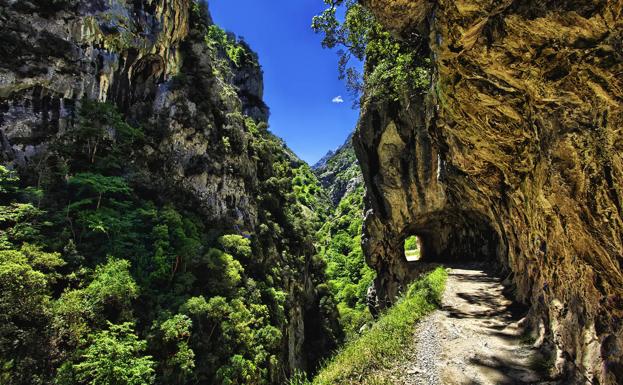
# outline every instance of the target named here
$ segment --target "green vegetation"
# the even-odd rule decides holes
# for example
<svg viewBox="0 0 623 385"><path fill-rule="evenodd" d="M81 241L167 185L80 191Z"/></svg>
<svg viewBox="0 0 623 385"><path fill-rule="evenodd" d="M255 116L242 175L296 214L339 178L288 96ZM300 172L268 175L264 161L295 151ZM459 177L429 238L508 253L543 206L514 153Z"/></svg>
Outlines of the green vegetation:
<svg viewBox="0 0 623 385"><path fill-rule="evenodd" d="M361 233L364 191L362 185L355 190L345 196L340 202L330 220L321 228L319 235L320 249L327 262L327 276L330 289L338 303L341 324L346 334L348 340L356 336L360 328L372 321L372 316L367 308L366 293L375 275L374 271L366 265L361 245Z"/></svg>
<svg viewBox="0 0 623 385"><path fill-rule="evenodd" d="M418 240L417 236L410 236L405 240L405 244L404 245L405 251L415 250L419 249Z"/></svg>
<svg viewBox="0 0 623 385"><path fill-rule="evenodd" d="M338 302L338 308L340 315L340 322L348 340L357 336L360 329L373 321L367 306L366 293L375 275L374 271L367 266L361 246L364 190L361 172L350 139L323 164L317 167L314 171L321 180L336 205L332 214L324 224L318 234L319 249L327 263L327 271L328 285L334 297Z"/></svg>
<svg viewBox="0 0 623 385"><path fill-rule="evenodd" d="M421 253L417 235L416 237L414 234L413 236L409 236L405 241L404 244L404 248L405 256L410 259L416 259L420 257L420 253Z"/></svg>
<svg viewBox="0 0 623 385"><path fill-rule="evenodd" d="M335 385L340 384L371 384L386 383L378 371L389 365L396 356L400 355L404 346L410 342L415 331L414 325L420 319L439 305L444 290L447 273L444 268L440 267L423 278L411 284L405 295L391 308L367 331L360 337L348 343L329 361L325 365L310 383L298 378L291 384Z"/></svg>
<svg viewBox="0 0 623 385"><path fill-rule="evenodd" d="M299 201L306 207L314 210L319 219L323 219L329 214L331 205L328 201L328 197L325 191L320 184L317 178L311 169L307 164L303 163L293 170L295 176L292 181L293 189Z"/></svg>
<svg viewBox="0 0 623 385"><path fill-rule="evenodd" d="M361 171L354 149L352 142L352 133L346 141L336 152L331 154L328 158L323 158L320 163L314 166L314 172L320 180L323 186L327 191L334 205L337 206L347 193L350 193L352 189L363 185L363 177Z"/></svg>
<svg viewBox="0 0 623 385"><path fill-rule="evenodd" d="M401 96L416 92L424 92L430 85L430 60L425 56L424 47L407 46L394 38L375 20L373 15L356 0L324 0L327 7L322 13L313 18L312 27L316 32L324 35L322 45L327 48L339 47L339 77L345 80L355 99L364 92L369 97L389 98L397 101ZM365 76L361 75L354 66L349 64L352 60L365 61ZM343 7L345 14L343 23L337 18L339 7Z"/></svg>
<svg viewBox="0 0 623 385"><path fill-rule="evenodd" d="M229 34L216 25L209 25L205 37L206 44L212 48L224 52L226 56L237 68L248 64L257 65L257 59L250 51L243 42L239 41L233 34Z"/></svg>
<svg viewBox="0 0 623 385"><path fill-rule="evenodd" d="M284 375L284 334L293 300L305 297L306 283L295 285L308 270L311 285L324 280L325 265L320 258L311 258L314 254L313 237L330 205L311 170L286 150L282 142L267 132L266 125L243 117L251 151L258 164L258 232L249 234L232 227L215 227L172 199L164 201L137 188L135 165L142 155L137 151L148 139L140 128L129 125L113 105L81 101L76 122L51 143L49 152L33 171L35 177L19 178L17 173L0 166L0 321L0 383L10 385L57 383L61 385L101 384L105 385L174 384L270 384ZM312 364L341 340L331 293L319 286L318 302L305 304L305 309L319 320L306 328L309 360ZM323 348L313 347L320 340Z"/></svg>
<svg viewBox="0 0 623 385"><path fill-rule="evenodd" d="M146 348L146 342L139 340L135 334L131 323L126 323L115 325L109 323L109 330L105 330L95 333L92 337L92 341L82 354L79 363L64 366L59 370L58 381L59 385L81 383L108 385L146 385L153 384L155 379L154 364L151 356L142 355Z"/></svg>

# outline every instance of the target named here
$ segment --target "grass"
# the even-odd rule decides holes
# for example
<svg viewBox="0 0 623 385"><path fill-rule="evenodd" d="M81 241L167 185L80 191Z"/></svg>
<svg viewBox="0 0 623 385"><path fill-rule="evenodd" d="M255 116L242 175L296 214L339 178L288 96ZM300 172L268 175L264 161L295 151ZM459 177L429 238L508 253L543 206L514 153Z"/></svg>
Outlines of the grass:
<svg viewBox="0 0 623 385"><path fill-rule="evenodd" d="M446 270L440 267L412 284L405 295L391 308L367 331L358 338L348 343L331 359L326 363L311 383L300 378L289 385L330 385L361 384L375 385L387 384L386 380L374 373L388 366L398 356L402 354L402 349L412 340L415 330L414 326L418 320L439 306L444 291L447 274Z"/></svg>
<svg viewBox="0 0 623 385"><path fill-rule="evenodd" d="M420 257L420 251L418 250L405 250L405 257L409 260L411 261L412 260L414 261L419 259Z"/></svg>

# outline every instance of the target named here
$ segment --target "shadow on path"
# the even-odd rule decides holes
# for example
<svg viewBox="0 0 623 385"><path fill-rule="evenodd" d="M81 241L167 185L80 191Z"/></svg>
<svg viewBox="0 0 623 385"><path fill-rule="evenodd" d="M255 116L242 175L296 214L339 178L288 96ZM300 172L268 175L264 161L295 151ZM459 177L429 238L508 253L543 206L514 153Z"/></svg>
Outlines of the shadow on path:
<svg viewBox="0 0 623 385"><path fill-rule="evenodd" d="M535 368L535 363L539 360L537 351L527 344L520 326L522 319L529 309L505 296L505 291L500 278L476 265L451 266L446 290L436 327L442 340L439 365L440 383L445 385L466 384L492 385L496 384L535 384L543 380Z"/></svg>
<svg viewBox="0 0 623 385"><path fill-rule="evenodd" d="M432 313L418 324L413 343L405 350L403 358L386 370L392 385L484 385L543 384L542 375L535 369L539 363L539 354L526 342L520 324L528 309L506 297L500 278L493 273L485 271L482 265L451 265L441 309ZM425 270L434 265L422 264L414 269Z"/></svg>

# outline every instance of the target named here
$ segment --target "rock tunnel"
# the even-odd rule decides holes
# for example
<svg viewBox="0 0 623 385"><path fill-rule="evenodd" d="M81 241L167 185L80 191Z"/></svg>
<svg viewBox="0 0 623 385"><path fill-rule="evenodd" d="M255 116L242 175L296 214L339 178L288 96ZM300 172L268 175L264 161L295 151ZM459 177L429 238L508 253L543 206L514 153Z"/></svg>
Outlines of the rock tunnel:
<svg viewBox="0 0 623 385"><path fill-rule="evenodd" d="M500 260L503 251L500 247L499 237L486 218L475 212L456 211L458 212L443 212L435 215L419 226L407 227L400 235L400 239L405 239L410 236L414 235L418 237L420 245L420 256L418 261L423 263L436 262L457 262L476 261L491 262L495 263Z"/></svg>
<svg viewBox="0 0 623 385"><path fill-rule="evenodd" d="M367 209L364 224L363 249L369 264L376 269L378 276L375 285L379 307L383 308L392 303L410 281L434 264L445 263L484 262L501 270L508 267L508 254L503 225L485 202L479 201L480 192L477 186L470 184L468 179L445 161L444 149L438 147L433 131L428 129L431 112L427 110L425 100L422 96L418 103L410 103L408 107L401 106L399 102L378 102L368 104L362 115L354 143L362 168L367 187L366 205ZM405 240L411 236L418 236L420 247L417 261L407 259L404 248Z"/></svg>
<svg viewBox="0 0 623 385"><path fill-rule="evenodd" d="M383 25L413 49L431 59L430 89L424 94L411 90L393 101L365 95L357 131L353 140L367 189L362 244L367 261L378 272L375 284L380 307L389 305L418 270L406 262L403 243L408 235L420 236L423 254L415 266L431 262L470 259L493 261L508 272L517 300L530 305L528 322L543 330L543 340L556 348L556 373L581 379L565 383L617 384L623 376L623 262L623 221L620 210L623 185L621 83L622 58L620 54L622 25L621 0L555 2L551 1L501 2L485 1L474 4L454 1L363 0Z"/></svg>

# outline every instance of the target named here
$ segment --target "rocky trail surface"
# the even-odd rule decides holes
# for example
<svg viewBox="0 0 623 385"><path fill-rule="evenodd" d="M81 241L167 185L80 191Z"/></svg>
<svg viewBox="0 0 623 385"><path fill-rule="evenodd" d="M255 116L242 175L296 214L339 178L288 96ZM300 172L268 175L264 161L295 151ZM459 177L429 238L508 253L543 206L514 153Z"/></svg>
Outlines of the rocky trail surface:
<svg viewBox="0 0 623 385"><path fill-rule="evenodd" d="M500 279L476 266L461 266L450 269L441 309L436 311L418 324L413 344L401 361L391 368L389 376L395 385L469 385L520 384L545 384L536 369L543 360L523 337L520 323L522 311L505 297Z"/></svg>

